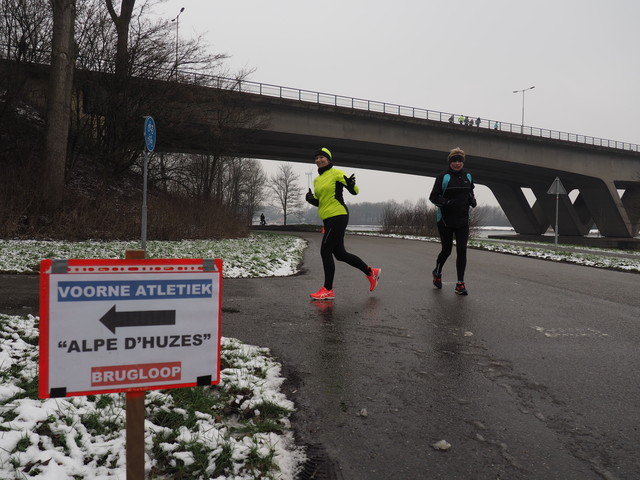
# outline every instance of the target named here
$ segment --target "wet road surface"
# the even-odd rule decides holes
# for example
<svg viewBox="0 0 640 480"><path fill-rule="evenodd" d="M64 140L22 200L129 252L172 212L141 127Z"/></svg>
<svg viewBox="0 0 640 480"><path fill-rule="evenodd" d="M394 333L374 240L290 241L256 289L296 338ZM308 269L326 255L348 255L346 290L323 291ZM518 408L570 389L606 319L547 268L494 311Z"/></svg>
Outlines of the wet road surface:
<svg viewBox="0 0 640 480"><path fill-rule="evenodd" d="M315 446L333 467L307 478L341 478L349 480L392 479L640 479L639 429L640 411L640 300L638 275L480 251L470 250L466 280L468 297L454 295L455 252L445 266L442 291L431 286L431 272L440 246L434 243L349 235L346 248L383 271L378 289L370 294L363 274L344 264L337 263L334 302L310 302L307 295L321 286L320 234L303 234L309 242L302 275L286 278L224 281L223 334L272 349L291 381L287 387L298 408L294 421L300 441ZM440 452L430 445L445 439L452 448Z"/></svg>
<svg viewBox="0 0 640 480"><path fill-rule="evenodd" d="M431 273L439 245L416 241L348 235L346 248L383 271L378 289L370 294L365 276L345 264L337 263L334 302L310 302L308 295L323 284L318 233L300 235L309 241L301 275L283 278L225 280L223 287L223 335L272 349L288 379L284 388L298 408L292 420L299 443L308 445L310 457L302 479L382 480L443 479L629 480L640 478L640 373L640 281L639 275L474 250L470 250L466 279L468 297L454 295L455 252L445 266L442 291L431 286ZM0 276L2 286L12 282L0 301L0 313L30 313L37 303L37 277ZM445 439L452 447L438 452L431 445Z"/></svg>

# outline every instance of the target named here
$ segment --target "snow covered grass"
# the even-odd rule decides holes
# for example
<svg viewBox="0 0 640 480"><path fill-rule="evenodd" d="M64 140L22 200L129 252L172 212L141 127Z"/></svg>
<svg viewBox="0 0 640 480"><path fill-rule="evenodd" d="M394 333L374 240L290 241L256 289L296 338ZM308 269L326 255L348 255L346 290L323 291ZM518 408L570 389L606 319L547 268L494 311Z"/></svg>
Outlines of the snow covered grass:
<svg viewBox="0 0 640 480"><path fill-rule="evenodd" d="M234 339L223 338L221 352L221 383L214 388L187 388L147 392L145 396L146 466L149 479L200 478L244 480L259 478L288 480L293 478L305 459L304 451L295 445L288 418L295 407L281 392L280 365L271 358L267 349L245 345ZM77 479L125 479L125 394L96 395L42 400L37 399L38 318L0 315L0 479L36 478L50 480ZM259 232L242 239L209 241L147 242L147 253L152 258L223 258L225 278L292 275L298 271L307 242L297 237ZM125 250L139 248L137 242L73 242L0 240L0 271L7 273L38 273L40 261L45 258L123 258Z"/></svg>
<svg viewBox="0 0 640 480"><path fill-rule="evenodd" d="M304 451L294 443L289 421L294 405L279 391L284 380L280 375L280 365L271 358L267 349L245 345L234 339L223 338L221 353L221 383L214 388L188 388L146 392L146 468L148 479L205 478L220 480L275 479L292 480L305 459ZM125 398L123 394L98 395L41 400L37 399L38 318L0 315L0 480L32 478L46 480L89 479L125 479ZM307 242L294 236L255 232L245 239L209 241L148 242L148 253L151 258L223 258L225 278L293 275L299 270ZM125 250L138 248L137 242L48 242L0 240L0 272L37 273L40 260L47 258L123 258ZM625 252L625 257L614 256L620 251L589 249L589 253L575 253L562 245L558 250L545 244L528 248L516 243L473 239L470 246L506 253L640 273L640 253ZM439 241L431 237L396 237L424 241Z"/></svg>
<svg viewBox="0 0 640 480"><path fill-rule="evenodd" d="M476 248L497 252L544 259L561 262L572 263L595 267L640 273L640 252L625 251L625 257L615 256L621 251L603 249L587 248L579 248L589 252L587 253L573 251L571 247L564 245L559 245L557 250L548 246L548 244L542 244L531 246L518 245L517 242L504 243L486 240L470 240L469 247Z"/></svg>
<svg viewBox="0 0 640 480"><path fill-rule="evenodd" d="M160 479L193 478L246 480L253 479L292 479L305 458L303 450L295 445L288 418L295 406L279 390L284 379L280 375L280 365L271 359L267 349L245 345L234 339L223 338L221 353L221 383L215 387L189 388L147 392L145 396L146 466L147 478ZM3 480L28 478L54 480L81 479L125 479L126 473L125 394L95 395L37 400L38 318L0 315L0 476Z"/></svg>
<svg viewBox="0 0 640 480"><path fill-rule="evenodd" d="M215 240L190 240L167 242L147 241L147 257L152 258L224 258L223 274L225 278L239 278L273 276L287 276L296 273L301 262L306 242L298 237L262 232L250 234L247 238ZM106 242L96 241L74 242L18 240L0 240L0 272L9 273L38 273L40 261L45 258L58 259L85 258L122 259L127 249L135 249L140 248L139 242Z"/></svg>

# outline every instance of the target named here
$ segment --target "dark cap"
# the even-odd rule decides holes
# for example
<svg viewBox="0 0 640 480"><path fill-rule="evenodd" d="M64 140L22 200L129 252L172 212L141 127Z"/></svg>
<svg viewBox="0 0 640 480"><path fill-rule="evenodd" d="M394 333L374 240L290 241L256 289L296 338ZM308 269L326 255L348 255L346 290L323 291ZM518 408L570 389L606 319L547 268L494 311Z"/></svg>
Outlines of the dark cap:
<svg viewBox="0 0 640 480"><path fill-rule="evenodd" d="M448 163L459 160L463 162L465 161L465 153L461 148L457 147L453 149L449 152L448 159Z"/></svg>
<svg viewBox="0 0 640 480"><path fill-rule="evenodd" d="M318 156L323 156L327 158L327 159L331 161L332 159L332 155L328 148L323 147L315 152L314 157L314 158Z"/></svg>

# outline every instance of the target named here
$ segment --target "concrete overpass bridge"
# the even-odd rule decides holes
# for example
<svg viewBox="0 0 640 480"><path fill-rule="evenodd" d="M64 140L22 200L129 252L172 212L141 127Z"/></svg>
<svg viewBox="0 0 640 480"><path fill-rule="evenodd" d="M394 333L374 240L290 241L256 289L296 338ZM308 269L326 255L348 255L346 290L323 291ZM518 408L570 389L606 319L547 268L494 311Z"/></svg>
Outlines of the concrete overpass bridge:
<svg viewBox="0 0 640 480"><path fill-rule="evenodd" d="M567 191L578 194L560 196L559 213L559 236L585 236L594 223L603 236L626 238L635 237L640 227L640 149L638 145L512 124L489 119L481 119L479 124L466 125L457 123L457 114L428 110L252 82L229 80L198 75L197 79L182 71L180 82L163 82L138 79L142 89L157 93L169 107L158 115L151 111L159 128L157 150L211 154L216 147L212 134L216 129L213 107L202 109L201 105L214 105L222 95L248 118L261 118L259 128L256 122L239 123L235 129L246 130L236 143L237 154L243 157L308 163L310 151L322 145L330 147L338 165L343 166L434 177L446 167L446 155L452 147L461 146L467 153L467 163L476 183L486 185L492 192L518 234L541 235L555 223L555 196L547 193L555 178L559 178ZM95 92L109 76L90 72L78 72L77 81ZM530 205L522 189L530 189L537 199Z"/></svg>
<svg viewBox="0 0 640 480"><path fill-rule="evenodd" d="M559 207L559 235L585 236L594 223L603 236L628 238L636 235L640 226L640 149L638 145L506 123L482 118L479 124L466 125L456 122L459 115L252 82L235 82L234 87L244 109L266 119L265 125L245 137L238 145L238 153L243 157L310 163L310 152L319 146L330 146L337 164L343 166L434 177L446 167L446 156L451 147L460 146L467 152L467 163L476 183L485 185L492 191L517 233L540 236L555 224L556 197L547 193L557 176L568 192L577 191L572 202L568 195L561 195ZM165 149L207 151L207 127L184 124L184 128L202 129L202 139L194 131L169 136ZM531 206L522 190L529 188L537 200ZM216 90L202 88L202 102Z"/></svg>

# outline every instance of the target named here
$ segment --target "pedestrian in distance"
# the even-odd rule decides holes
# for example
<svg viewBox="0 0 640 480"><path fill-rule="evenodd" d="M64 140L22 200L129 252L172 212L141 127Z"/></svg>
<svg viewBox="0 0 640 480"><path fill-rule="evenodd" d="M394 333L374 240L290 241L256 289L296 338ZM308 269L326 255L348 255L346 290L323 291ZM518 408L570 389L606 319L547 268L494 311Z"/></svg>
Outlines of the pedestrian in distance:
<svg viewBox="0 0 640 480"><path fill-rule="evenodd" d="M333 285L335 273L335 265L334 258L362 271L369 282L369 291L374 291L380 278L381 268L371 268L357 256L346 251L344 244L345 232L348 224L349 214L343 195L345 188L351 195L357 195L359 191L354 174L349 177L341 170L334 167L332 163L332 154L328 148L320 148L314 156L319 175L314 179L313 192L310 188L306 195L306 201L318 208L318 214L323 222L324 232L321 245L321 255L324 273L324 284L317 292L309 294L312 300L333 300L335 296Z"/></svg>
<svg viewBox="0 0 640 480"><path fill-rule="evenodd" d="M479 127L481 122L481 118L479 117L478 117L475 122L476 126Z"/></svg>
<svg viewBox="0 0 640 480"><path fill-rule="evenodd" d="M464 121L464 116L462 115L461 114L458 118L459 124L462 125Z"/></svg>
<svg viewBox="0 0 640 480"><path fill-rule="evenodd" d="M465 152L457 146L449 152L448 158L449 168L438 175L435 180L429 199L438 207L437 214L437 226L441 242L441 251L437 257L436 266L432 273L433 277L433 284L437 289L442 289L442 273L445 262L452 253L454 236L456 243L456 262L457 282L455 288L455 293L461 295L467 295L464 279L467 261L466 253L469 234L470 207L475 208L477 204L474 194L474 184L471 174L464 170Z"/></svg>
<svg viewBox="0 0 640 480"><path fill-rule="evenodd" d="M263 227L264 226L266 225L266 221L264 213L262 213L260 217L260 223Z"/></svg>
<svg viewBox="0 0 640 480"><path fill-rule="evenodd" d="M453 113L449 118L449 120L448 118L449 123L454 123L454 116Z"/></svg>

